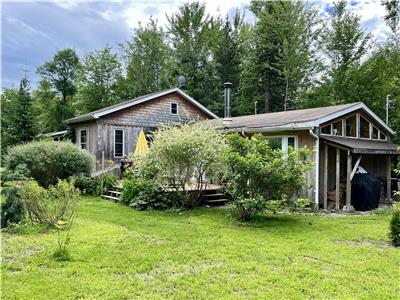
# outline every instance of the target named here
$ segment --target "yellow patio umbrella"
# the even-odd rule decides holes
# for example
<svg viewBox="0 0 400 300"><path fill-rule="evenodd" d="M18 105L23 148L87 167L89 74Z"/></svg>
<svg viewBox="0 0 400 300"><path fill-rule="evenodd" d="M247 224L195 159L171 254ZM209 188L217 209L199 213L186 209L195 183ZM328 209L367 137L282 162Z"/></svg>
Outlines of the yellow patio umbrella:
<svg viewBox="0 0 400 300"><path fill-rule="evenodd" d="M143 129L142 129L139 134L135 150L134 155L144 155L148 153L149 149L148 145Z"/></svg>

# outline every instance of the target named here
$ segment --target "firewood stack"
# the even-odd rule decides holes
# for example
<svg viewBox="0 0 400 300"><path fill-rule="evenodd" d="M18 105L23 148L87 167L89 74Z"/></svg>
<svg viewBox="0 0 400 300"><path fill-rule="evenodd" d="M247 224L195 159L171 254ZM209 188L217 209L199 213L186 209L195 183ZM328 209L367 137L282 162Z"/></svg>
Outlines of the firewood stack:
<svg viewBox="0 0 400 300"><path fill-rule="evenodd" d="M345 204L346 184L346 182L341 181L339 187L339 203L340 207L343 207ZM336 205L336 188L328 192L328 209L335 209Z"/></svg>

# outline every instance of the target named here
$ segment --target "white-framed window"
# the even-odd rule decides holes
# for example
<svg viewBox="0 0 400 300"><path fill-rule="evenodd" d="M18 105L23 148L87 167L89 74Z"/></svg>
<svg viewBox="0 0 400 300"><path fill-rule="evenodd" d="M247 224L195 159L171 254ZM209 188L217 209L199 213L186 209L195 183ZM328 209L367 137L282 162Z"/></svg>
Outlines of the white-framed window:
<svg viewBox="0 0 400 300"><path fill-rule="evenodd" d="M81 149L88 149L88 138L87 129L80 129L79 132L79 144Z"/></svg>
<svg viewBox="0 0 400 300"><path fill-rule="evenodd" d="M296 149L298 148L298 137L296 136L266 136L266 138L269 142L269 146L273 149L280 149L285 152L287 152L290 146Z"/></svg>
<svg viewBox="0 0 400 300"><path fill-rule="evenodd" d="M178 113L178 104L176 103L170 103L170 114L175 115L179 114Z"/></svg>
<svg viewBox="0 0 400 300"><path fill-rule="evenodd" d="M114 129L114 157L124 157L124 130L122 129Z"/></svg>

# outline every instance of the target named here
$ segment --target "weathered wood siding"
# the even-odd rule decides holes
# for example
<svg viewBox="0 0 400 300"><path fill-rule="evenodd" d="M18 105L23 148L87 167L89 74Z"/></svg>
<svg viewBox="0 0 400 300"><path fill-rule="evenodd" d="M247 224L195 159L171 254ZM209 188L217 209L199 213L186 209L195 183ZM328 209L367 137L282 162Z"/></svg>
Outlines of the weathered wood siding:
<svg viewBox="0 0 400 300"><path fill-rule="evenodd" d="M122 129L124 132L124 154L125 156L134 151L138 135L142 129L147 133L155 130L164 124L185 123L191 120L200 120L209 119L210 117L198 108L177 93L172 93L162 97L115 112L93 121L77 124L73 126L76 130L76 143L79 144L79 129L88 129L88 149L95 157L99 167L103 150L105 153L105 159L119 162L122 158L116 158L114 154L114 129ZM174 115L170 113L170 107L171 103L178 103L178 114Z"/></svg>

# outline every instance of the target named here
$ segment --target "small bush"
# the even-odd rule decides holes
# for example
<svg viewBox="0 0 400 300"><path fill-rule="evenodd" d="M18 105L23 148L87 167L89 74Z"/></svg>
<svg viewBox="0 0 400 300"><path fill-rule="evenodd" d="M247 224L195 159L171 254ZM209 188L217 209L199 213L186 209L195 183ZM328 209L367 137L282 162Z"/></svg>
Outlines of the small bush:
<svg viewBox="0 0 400 300"><path fill-rule="evenodd" d="M34 178L41 186L45 187L56 184L58 179L66 179L71 176L82 174L89 174L92 168L93 160L91 155L85 150L81 150L75 145L69 142L35 141L25 144L16 146L10 149L5 157L5 164L10 170L15 171L18 165L25 164L30 171L30 176Z"/></svg>
<svg viewBox="0 0 400 300"><path fill-rule="evenodd" d="M45 224L50 227L55 227L58 221L71 219L76 209L79 197L79 190L74 187L72 183L64 180L60 180L55 186L50 186L48 190L41 187L34 181L29 181L23 182L20 190L21 200L26 208L30 219L34 222L41 224Z"/></svg>
<svg viewBox="0 0 400 300"><path fill-rule="evenodd" d="M395 247L399 247L400 245L400 204L395 203L393 209L392 217L390 223L390 231L389 236L392 242Z"/></svg>
<svg viewBox="0 0 400 300"><path fill-rule="evenodd" d="M82 194L96 195L98 190L99 181L93 178L85 176L82 176L84 175L74 178L74 186L79 189Z"/></svg>
<svg viewBox="0 0 400 300"><path fill-rule="evenodd" d="M265 209L265 200L260 196L256 196L258 197L250 198L237 198L233 204L239 219L242 221L248 221L252 219L255 215Z"/></svg>
<svg viewBox="0 0 400 300"><path fill-rule="evenodd" d="M157 187L153 181L147 179L137 178L133 178L124 180L123 185L123 191L121 199L121 202L134 208L140 210L148 210L152 209L159 210L163 210L168 209L174 206L172 201L172 197L168 194L162 191L161 188Z"/></svg>
<svg viewBox="0 0 400 300"><path fill-rule="evenodd" d="M202 200L201 196L209 181L213 180L224 166L223 159L224 152L227 147L223 133L214 129L210 124L202 122L198 122L174 126L166 126L161 128L155 132L152 146L148 154L142 157L133 157L139 171L145 178L151 179L164 189L174 190L180 197L180 204L182 208L192 208L198 206Z"/></svg>
<svg viewBox="0 0 400 300"><path fill-rule="evenodd" d="M14 189L9 189L5 190L6 197L6 201L1 204L1 228L7 227L11 224L18 224L23 221L25 217L26 211L22 203L18 194L17 190L13 188Z"/></svg>

